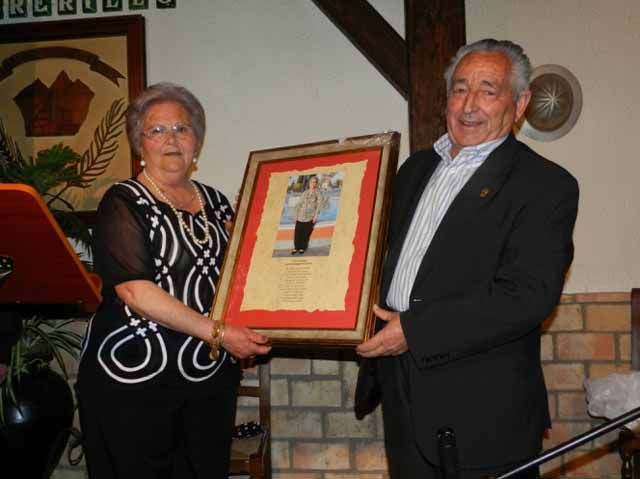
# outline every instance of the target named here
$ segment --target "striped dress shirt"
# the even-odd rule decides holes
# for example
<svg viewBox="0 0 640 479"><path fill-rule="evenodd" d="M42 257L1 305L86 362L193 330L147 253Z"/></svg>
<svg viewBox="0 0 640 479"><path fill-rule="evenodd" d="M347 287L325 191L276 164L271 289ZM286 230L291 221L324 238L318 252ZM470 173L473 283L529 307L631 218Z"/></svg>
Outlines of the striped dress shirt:
<svg viewBox="0 0 640 479"><path fill-rule="evenodd" d="M409 309L410 296L417 273L424 256L444 216L455 198L473 174L489 155L496 148L505 140L507 136L491 141L462 149L453 160L450 155L452 143L446 133L435 142L434 149L441 159L423 192L415 211L396 266L386 300L387 304L395 311L401 312Z"/></svg>

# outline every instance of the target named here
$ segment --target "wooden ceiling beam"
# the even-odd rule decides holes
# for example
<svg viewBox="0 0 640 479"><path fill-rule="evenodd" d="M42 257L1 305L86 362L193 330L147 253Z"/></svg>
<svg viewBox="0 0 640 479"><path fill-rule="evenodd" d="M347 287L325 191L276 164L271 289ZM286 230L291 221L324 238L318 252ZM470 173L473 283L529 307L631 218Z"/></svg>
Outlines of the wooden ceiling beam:
<svg viewBox="0 0 640 479"><path fill-rule="evenodd" d="M339 29L409 103L409 128L411 152L428 148L445 130L446 87L443 78L443 72L458 48L466 43L465 0L405 0L406 42L366 0L312 0Z"/></svg>
<svg viewBox="0 0 640 479"><path fill-rule="evenodd" d="M409 69L407 61L407 48L404 40L375 9L365 0L312 0L319 8L394 87L405 99L409 99Z"/></svg>
<svg viewBox="0 0 640 479"><path fill-rule="evenodd" d="M409 114L410 148L411 152L429 148L445 130L446 86L443 77L443 73L459 47L466 43L465 22L465 0L405 0L405 18L410 90L409 101Z"/></svg>

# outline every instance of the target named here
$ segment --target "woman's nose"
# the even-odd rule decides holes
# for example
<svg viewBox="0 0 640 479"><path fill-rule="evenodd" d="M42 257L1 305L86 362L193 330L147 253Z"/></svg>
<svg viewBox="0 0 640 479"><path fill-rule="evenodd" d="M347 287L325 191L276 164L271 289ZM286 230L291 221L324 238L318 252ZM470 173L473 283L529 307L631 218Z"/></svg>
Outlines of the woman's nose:
<svg viewBox="0 0 640 479"><path fill-rule="evenodd" d="M172 144L177 142L177 133L175 130L171 129L168 130L165 142L168 143Z"/></svg>

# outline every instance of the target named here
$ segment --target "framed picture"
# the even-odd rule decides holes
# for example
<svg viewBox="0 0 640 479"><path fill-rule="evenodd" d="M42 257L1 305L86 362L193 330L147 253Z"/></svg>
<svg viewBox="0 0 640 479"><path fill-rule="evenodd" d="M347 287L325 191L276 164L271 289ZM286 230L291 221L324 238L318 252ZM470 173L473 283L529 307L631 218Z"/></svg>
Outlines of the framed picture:
<svg viewBox="0 0 640 479"><path fill-rule="evenodd" d="M105 190L114 182L137 174L139 168L126 139L124 115L130 100L144 89L146 82L144 17L137 15L86 19L13 24L0 27L0 140L16 147L23 158L36 158L38 153L60 143L83 156L78 168L82 179L81 185L65 185L57 193L77 211L94 212Z"/></svg>
<svg viewBox="0 0 640 479"><path fill-rule="evenodd" d="M247 165L236 216L211 314L212 319L244 325L268 335L276 346L351 347L371 337L374 320L371 307L377 302L391 182L396 170L400 133L386 133L251 152Z"/></svg>

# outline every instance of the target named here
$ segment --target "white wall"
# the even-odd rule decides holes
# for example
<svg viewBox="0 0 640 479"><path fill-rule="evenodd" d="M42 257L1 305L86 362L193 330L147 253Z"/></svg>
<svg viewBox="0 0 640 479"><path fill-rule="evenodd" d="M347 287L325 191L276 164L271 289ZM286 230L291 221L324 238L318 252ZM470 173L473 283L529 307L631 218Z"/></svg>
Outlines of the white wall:
<svg viewBox="0 0 640 479"><path fill-rule="evenodd" d="M401 131L403 138L401 157L408 155L408 136L406 128L407 104L404 100L310 0L178 0L176 9L154 9L155 0L151 0L149 9L128 12L126 0L124 11L116 14L144 14L146 21L147 66L148 85L159 81L171 81L185 85L201 100L207 113L208 130L196 177L217 187L233 198L240 187L249 152L253 150L394 130ZM381 10L401 31L404 27L403 10L394 1L378 0L382 5ZM8 0L5 0L5 23L74 18L70 16L59 17L55 14L51 17L6 19ZM79 14L75 18L89 18L93 15Z"/></svg>
<svg viewBox="0 0 640 479"><path fill-rule="evenodd" d="M511 39L524 45L534 65L557 64L565 66L579 79L583 92L583 109L578 123L566 136L553 142L543 143L524 138L535 150L566 167L577 177L581 188L580 209L575 233L576 255L565 290L569 292L623 291L640 285L640 256L638 252L640 236L640 160L637 149L640 100L640 61L637 54L640 44L640 2L633 0L547 0L531 2L519 0L466 0L467 38L470 42L488 36Z"/></svg>
<svg viewBox="0 0 640 479"><path fill-rule="evenodd" d="M403 133L401 159L408 155L407 103L309 0L179 0L177 10L146 10L148 83L166 80L185 84L201 99L208 113L209 130L196 177L219 188L233 199L240 184L250 150L378 132L389 128ZM576 257L565 288L566 292L623 291L640 284L640 255L635 254L639 233L638 193L634 193L633 182L640 178L640 167L634 143L634 114L640 106L640 64L636 51L640 45L640 3L635 0L537 0L466 0L467 37L470 41L489 36L509 39L522 43L534 64L557 63L574 72L582 86L584 98L582 116L570 134L552 143L541 143L522 138L540 153L565 166L578 178L581 186L580 212L575 234ZM404 37L403 0L369 0Z"/></svg>
<svg viewBox="0 0 640 479"><path fill-rule="evenodd" d="M257 0L215 1L191 0L180 4L180 15L157 15L151 20L147 38L149 81L168 80L186 84L203 102L208 115L209 126L201 168L197 176L232 194L239 188L249 151L253 150L377 132L389 129L402 131L406 143L406 102L309 0L278 0L266 2Z"/></svg>

